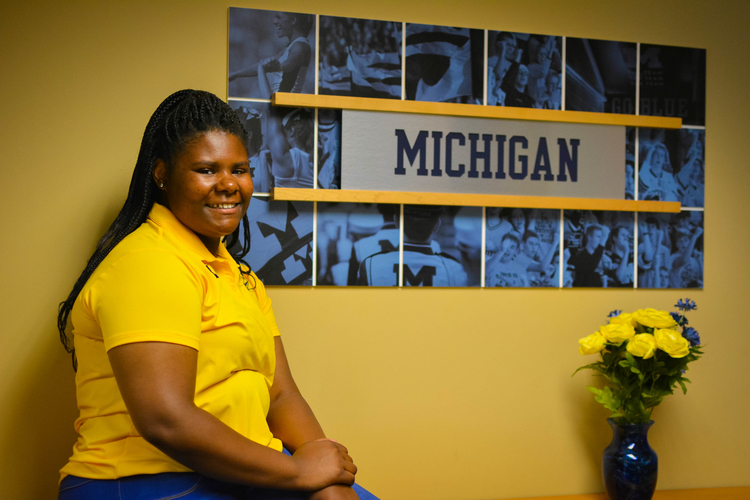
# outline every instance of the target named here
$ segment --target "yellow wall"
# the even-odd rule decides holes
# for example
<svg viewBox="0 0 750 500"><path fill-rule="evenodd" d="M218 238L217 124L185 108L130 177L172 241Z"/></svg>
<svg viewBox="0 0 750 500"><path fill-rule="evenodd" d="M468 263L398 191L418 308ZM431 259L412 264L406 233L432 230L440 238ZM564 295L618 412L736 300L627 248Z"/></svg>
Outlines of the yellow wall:
<svg viewBox="0 0 750 500"><path fill-rule="evenodd" d="M69 360L58 343L55 326L56 306L70 290L93 246L122 204L147 118L164 97L180 87L204 88L226 98L227 9L230 5L337 15L700 47L708 50L706 229L705 290L690 293L701 309L690 317L707 343L706 357L693 367L689 395L671 397L656 412L650 439L661 461L659 488L750 485L750 431L747 424L750 338L746 325L750 279L748 263L750 198L750 141L746 138L750 47L746 24L750 14L747 2L663 1L436 1L269 0L247 1L170 0L166 1L1 2L0 13L0 194L3 328L0 332L0 498L15 500L53 498L57 476L74 443L75 396ZM585 360L577 352L577 339L593 331L611 309L669 308L683 292L610 290L413 290L273 288L271 292L296 378L330 435L347 444L361 468L360 481L387 499L485 499L602 491L598 459L610 436L604 413L584 390L589 375L569 376Z"/></svg>

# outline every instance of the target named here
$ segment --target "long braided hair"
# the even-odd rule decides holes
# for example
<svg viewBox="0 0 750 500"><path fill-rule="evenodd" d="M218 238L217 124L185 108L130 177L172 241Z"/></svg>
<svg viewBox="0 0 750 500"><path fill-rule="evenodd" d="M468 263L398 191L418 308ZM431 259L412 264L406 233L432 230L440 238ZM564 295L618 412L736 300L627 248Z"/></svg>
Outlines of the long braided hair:
<svg viewBox="0 0 750 500"><path fill-rule="evenodd" d="M235 135L247 147L247 135L241 122L232 109L216 96L208 92L187 89L176 92L165 99L152 115L145 130L126 201L113 223L97 244L94 252L66 300L59 305L57 325L61 341L67 352L72 355L73 369L78 369L73 340L66 332L69 315L79 294L94 271L115 246L144 222L154 203L159 192L153 179L153 171L156 160L161 158L169 168L173 167L175 159L198 134L210 131L220 131ZM239 231L243 231L243 244L236 254L237 259L242 259L250 250L250 234L248 221L246 216L231 237L232 241L228 246L232 246L239 238ZM249 274L249 267L240 267L244 274Z"/></svg>

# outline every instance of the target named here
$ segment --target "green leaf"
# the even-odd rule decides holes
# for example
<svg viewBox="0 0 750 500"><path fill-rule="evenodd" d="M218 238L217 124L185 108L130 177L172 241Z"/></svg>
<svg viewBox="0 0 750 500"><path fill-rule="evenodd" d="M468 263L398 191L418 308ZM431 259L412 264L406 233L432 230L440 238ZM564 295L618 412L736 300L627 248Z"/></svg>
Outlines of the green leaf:
<svg viewBox="0 0 750 500"><path fill-rule="evenodd" d="M682 380L677 380L677 381L681 387L684 395L687 391L687 388Z"/></svg>
<svg viewBox="0 0 750 500"><path fill-rule="evenodd" d="M595 387L591 386L587 386L586 389L596 395L601 395L603 391Z"/></svg>
<svg viewBox="0 0 750 500"><path fill-rule="evenodd" d="M573 374L572 377L580 371L586 369L591 369L597 371L603 372L605 368L601 362L598 362L579 367Z"/></svg>

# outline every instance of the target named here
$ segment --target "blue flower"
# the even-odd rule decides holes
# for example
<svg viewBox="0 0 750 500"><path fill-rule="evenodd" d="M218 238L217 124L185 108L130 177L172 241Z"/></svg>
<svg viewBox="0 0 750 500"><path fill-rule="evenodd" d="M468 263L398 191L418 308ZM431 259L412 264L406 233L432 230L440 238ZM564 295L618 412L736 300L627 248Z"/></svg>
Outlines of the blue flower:
<svg viewBox="0 0 750 500"><path fill-rule="evenodd" d="M697 307L694 301L693 301L688 298L683 299L679 299L675 307L683 311L688 311L695 310L698 308Z"/></svg>
<svg viewBox="0 0 750 500"><path fill-rule="evenodd" d="M609 313L608 318L611 318L619 316L622 312L621 310L614 310Z"/></svg>
<svg viewBox="0 0 750 500"><path fill-rule="evenodd" d="M683 337L688 340L692 348L693 347L700 345L700 337L698 332L692 327L688 327L683 330Z"/></svg>
<svg viewBox="0 0 750 500"><path fill-rule="evenodd" d="M683 326L687 325L688 324L688 320L685 316L675 312L670 312L671 317L673 318L678 325Z"/></svg>

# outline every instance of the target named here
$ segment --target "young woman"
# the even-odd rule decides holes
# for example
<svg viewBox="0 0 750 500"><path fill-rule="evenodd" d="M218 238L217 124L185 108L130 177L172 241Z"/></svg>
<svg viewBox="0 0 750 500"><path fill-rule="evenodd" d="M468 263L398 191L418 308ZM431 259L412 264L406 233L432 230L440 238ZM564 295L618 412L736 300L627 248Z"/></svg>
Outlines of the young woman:
<svg viewBox="0 0 750 500"><path fill-rule="evenodd" d="M275 17L273 22L278 38L285 38L289 40L287 47L276 55L264 59L257 63L231 73L228 78L230 82L241 77L258 77L261 85L265 83L270 87L272 92L285 92L300 93L303 87L308 68L312 58L313 53L307 38L314 22L314 15L280 12Z"/></svg>
<svg viewBox="0 0 750 500"><path fill-rule="evenodd" d="M585 231L585 244L569 259L569 263L575 268L572 287L602 287L603 283L600 271L600 263L604 254L604 248L601 242L606 240L606 235L604 233L604 227L596 224L592 224L587 227Z"/></svg>
<svg viewBox="0 0 750 500"><path fill-rule="evenodd" d="M273 163L272 170L275 187L286 188L314 188L313 150L314 144L314 128L312 116L309 110L296 108L289 111L272 108L268 117L269 137L268 141ZM260 65L259 70L261 92L264 97L271 98L272 92L265 77L264 66Z"/></svg>
<svg viewBox="0 0 750 500"><path fill-rule="evenodd" d="M610 233L610 238L607 251L605 252L606 262L604 266L604 274L607 278L607 287L633 287L633 253L631 253L629 235L631 232L626 226L618 225Z"/></svg>
<svg viewBox="0 0 750 500"><path fill-rule="evenodd" d="M253 192L246 142L247 135L235 113L216 96L203 91L183 90L171 95L157 108L146 128L126 203L95 251L66 301L61 304L58 319L61 340L77 362L76 386L80 416L75 423L79 436L70 460L61 471L60 500L144 498L225 499L357 499L352 486L357 469L344 446L326 438L311 409L299 393L291 374L270 302L262 284L247 266L239 266L227 251L222 239L236 232L242 220L246 244L242 256L249 251L249 229L245 215ZM65 333L69 316L73 323L72 338ZM293 454L282 453L282 445Z"/></svg>
<svg viewBox="0 0 750 500"><path fill-rule="evenodd" d="M264 148L264 139L262 131L262 123L263 115L259 110L252 108L243 106L236 112L242 121L247 132L247 139L249 167L253 181L254 191L261 193L268 193L273 185L273 179L271 171L272 165L271 155L269 150Z"/></svg>
<svg viewBox="0 0 750 500"><path fill-rule="evenodd" d="M639 173L639 199L644 200L671 201L679 201L678 187L671 172L669 153L663 143L655 143L647 150L646 157L641 166Z"/></svg>

